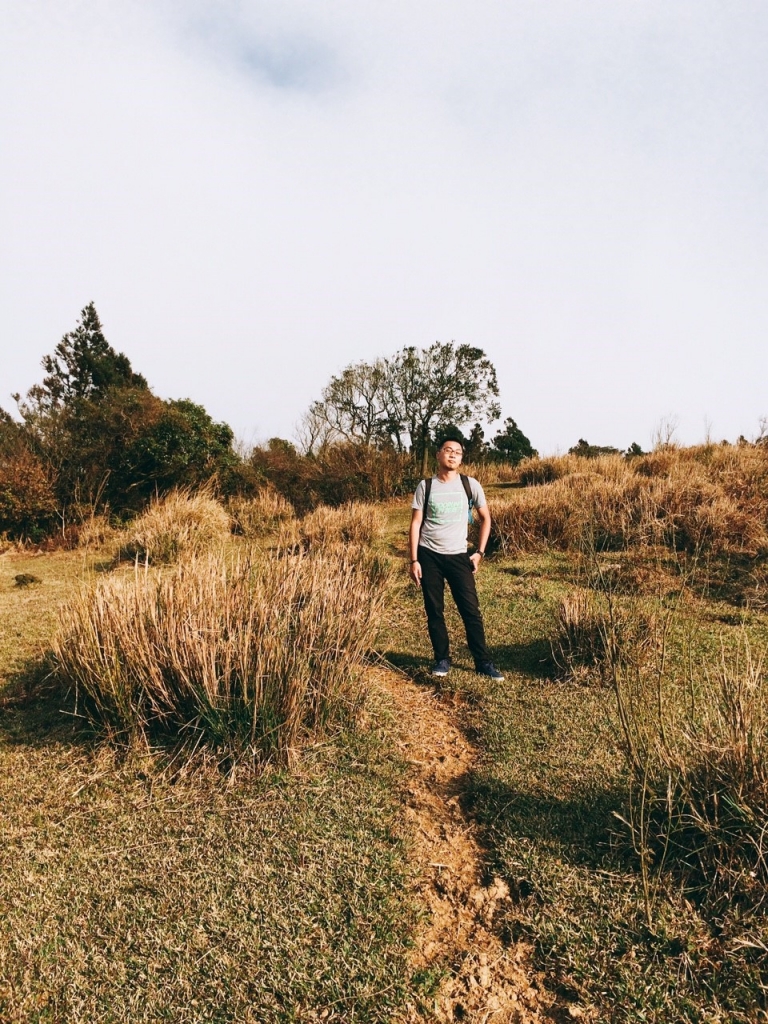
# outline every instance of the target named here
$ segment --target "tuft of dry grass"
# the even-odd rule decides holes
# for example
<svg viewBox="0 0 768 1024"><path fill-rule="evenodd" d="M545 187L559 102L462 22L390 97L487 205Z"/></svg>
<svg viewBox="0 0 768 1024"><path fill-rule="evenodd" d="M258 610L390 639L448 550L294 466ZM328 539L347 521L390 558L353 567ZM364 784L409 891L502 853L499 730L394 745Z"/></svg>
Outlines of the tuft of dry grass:
<svg viewBox="0 0 768 1024"><path fill-rule="evenodd" d="M264 487L252 498L234 498L227 504L232 520L233 531L249 540L257 539L294 518L295 512L292 504L272 487Z"/></svg>
<svg viewBox="0 0 768 1024"><path fill-rule="evenodd" d="M689 679L670 678L661 670L651 673L618 673L616 684L624 746L631 775L630 799L626 822L646 876L650 863L673 870L696 897L715 915L739 903L747 914L763 906L768 878L768 851L766 847L768 812L768 686L762 654L754 657L745 636L734 650L721 650L720 663L713 668L689 668Z"/></svg>
<svg viewBox="0 0 768 1024"><path fill-rule="evenodd" d="M475 464L467 462L462 464L461 472L476 479L484 486L514 483L518 482L519 476L517 467L509 463L503 462L486 462Z"/></svg>
<svg viewBox="0 0 768 1024"><path fill-rule="evenodd" d="M220 503L205 492L193 492L178 489L153 502L147 511L135 519L117 539L117 557L134 558L153 563L173 563L181 557L202 552L213 543L225 541L231 530L230 517Z"/></svg>
<svg viewBox="0 0 768 1024"><path fill-rule="evenodd" d="M575 588L562 597L555 610L555 632L550 642L553 659L563 678L584 683L594 679L603 682L609 681L617 666L631 662L635 664L644 662L653 646L656 633L655 615L636 605L620 604L611 596L599 594L588 588Z"/></svg>
<svg viewBox="0 0 768 1024"><path fill-rule="evenodd" d="M319 506L300 520L294 527L285 532L283 539L283 546L288 547L292 544L298 544L306 549L313 550L341 545L346 545L364 547L371 544L383 531L383 519L380 507L373 504L351 502L338 507Z"/></svg>
<svg viewBox="0 0 768 1024"><path fill-rule="evenodd" d="M86 549L97 550L114 543L117 531L110 521L108 516L94 514L85 519L78 528L77 535L77 547Z"/></svg>
<svg viewBox="0 0 768 1024"><path fill-rule="evenodd" d="M183 564L159 574L137 567L132 575L98 580L66 604L61 612L61 627L53 648L57 674L62 683L73 688L90 718L114 739L151 741L162 738L181 739L191 745L204 741L229 755L257 760L289 758L307 736L321 733L325 725L356 700L354 676L374 640L390 565L376 555L337 553L262 561L243 560L231 567L220 553L187 558Z"/></svg>

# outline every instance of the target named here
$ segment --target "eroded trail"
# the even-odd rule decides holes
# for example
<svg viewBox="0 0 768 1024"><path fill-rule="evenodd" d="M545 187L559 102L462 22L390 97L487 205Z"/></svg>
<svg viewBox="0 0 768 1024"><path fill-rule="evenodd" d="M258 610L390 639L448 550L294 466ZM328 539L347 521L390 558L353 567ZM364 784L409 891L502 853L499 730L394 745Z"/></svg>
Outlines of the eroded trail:
<svg viewBox="0 0 768 1024"><path fill-rule="evenodd" d="M407 793L406 815L414 833L419 892L430 913L417 942L414 958L415 970L450 964L450 973L442 980L427 1018L438 1022L467 1021L492 1024L547 1022L558 1019L552 998L530 966L530 950L524 943L504 941L501 923L512 900L504 880L487 876L477 827L462 805L462 796L478 753L455 723L455 717L436 691L417 685L400 674L382 669L376 673L378 683L394 702L400 721L402 754L411 767ZM413 1007L408 1020L414 1024L425 1020Z"/></svg>

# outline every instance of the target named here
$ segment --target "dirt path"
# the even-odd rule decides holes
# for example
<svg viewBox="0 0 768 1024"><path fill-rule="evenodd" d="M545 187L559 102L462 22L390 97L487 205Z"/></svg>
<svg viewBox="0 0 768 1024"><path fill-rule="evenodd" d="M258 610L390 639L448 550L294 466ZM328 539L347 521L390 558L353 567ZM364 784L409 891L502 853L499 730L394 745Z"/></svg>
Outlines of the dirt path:
<svg viewBox="0 0 768 1024"><path fill-rule="evenodd" d="M554 1006L554 998L544 990L542 979L530 969L530 949L522 943L505 943L499 935L498 920L510 906L511 895L503 880L485 875L477 827L461 806L461 796L478 753L454 722L455 715L435 690L416 684L395 672L382 669L376 673L379 684L396 704L401 725L401 751L411 767L405 812L413 830L421 896L431 913L417 942L413 966L417 970L450 963L452 972L439 985L428 1020L438 1022L466 1021L481 1024L540 1024L564 1019ZM415 1007L410 1010L409 1024L424 1024Z"/></svg>

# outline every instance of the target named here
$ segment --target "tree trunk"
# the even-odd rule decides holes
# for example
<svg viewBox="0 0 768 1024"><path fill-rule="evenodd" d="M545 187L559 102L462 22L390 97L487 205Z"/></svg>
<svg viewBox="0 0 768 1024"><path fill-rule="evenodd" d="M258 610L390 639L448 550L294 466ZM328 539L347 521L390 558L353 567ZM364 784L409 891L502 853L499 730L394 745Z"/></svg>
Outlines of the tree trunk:
<svg viewBox="0 0 768 1024"><path fill-rule="evenodd" d="M428 432L424 432L422 439L422 455L421 472L423 477L426 477L429 469L429 437Z"/></svg>

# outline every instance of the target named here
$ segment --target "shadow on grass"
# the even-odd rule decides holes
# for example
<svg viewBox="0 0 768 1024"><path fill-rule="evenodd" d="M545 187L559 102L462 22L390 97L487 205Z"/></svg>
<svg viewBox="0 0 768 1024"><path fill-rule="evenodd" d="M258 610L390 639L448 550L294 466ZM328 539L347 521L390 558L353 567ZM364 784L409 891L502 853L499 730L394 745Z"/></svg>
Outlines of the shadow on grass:
<svg viewBox="0 0 768 1024"><path fill-rule="evenodd" d="M587 789L582 792L559 798L551 795L516 789L492 777L479 775L475 777L466 792L469 809L484 831L489 850L494 851L503 859L503 847L506 839L531 841L538 848L548 848L553 855L574 865L598 868L609 858L615 865L620 844L612 842L612 836L618 836L620 826L615 813L621 813L623 794L619 788Z"/></svg>
<svg viewBox="0 0 768 1024"><path fill-rule="evenodd" d="M551 680L556 677L557 667L552 658L550 645L548 639L540 639L527 643L504 645L496 645L490 648L492 660L503 672L523 674L534 678ZM379 656L395 668L404 672L416 681L423 681L427 678L434 683L429 674L433 659L415 656L401 651L382 651ZM472 671L471 657L467 664L454 663L454 668Z"/></svg>
<svg viewBox="0 0 768 1024"><path fill-rule="evenodd" d="M418 657L401 651L383 651L378 654L383 660L399 670L405 673L414 680L419 681L426 675L428 676L430 668L433 662L431 658Z"/></svg>
<svg viewBox="0 0 768 1024"><path fill-rule="evenodd" d="M549 640L544 637L525 643L492 646L491 652L494 662L503 670L524 674L531 677L543 679L552 679L556 676L557 667L553 660Z"/></svg>
<svg viewBox="0 0 768 1024"><path fill-rule="evenodd" d="M8 677L8 681L0 690L0 741L8 745L26 745L39 747L62 743L90 746L94 743L93 731L81 717L77 716L73 694L61 688L52 675L51 664L45 656L30 661Z"/></svg>

